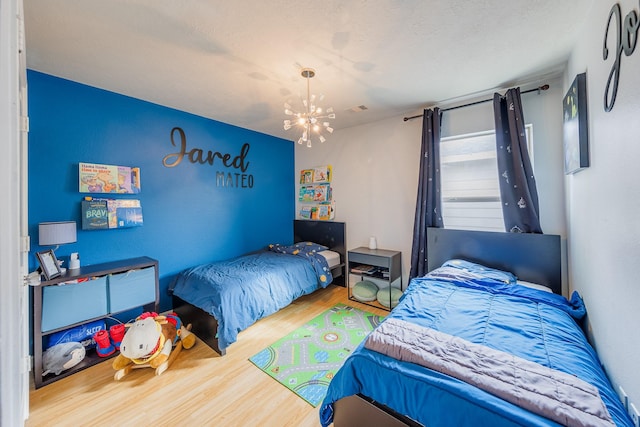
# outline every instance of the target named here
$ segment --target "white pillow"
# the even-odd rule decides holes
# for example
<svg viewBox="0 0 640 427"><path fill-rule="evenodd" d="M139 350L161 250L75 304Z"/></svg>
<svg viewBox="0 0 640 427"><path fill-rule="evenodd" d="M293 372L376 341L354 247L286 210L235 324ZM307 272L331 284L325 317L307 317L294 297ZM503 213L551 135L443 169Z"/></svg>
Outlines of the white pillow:
<svg viewBox="0 0 640 427"><path fill-rule="evenodd" d="M324 257L327 261L329 268L331 268L340 264L340 254L336 252L329 250L322 250L324 251L319 251L318 254Z"/></svg>
<svg viewBox="0 0 640 427"><path fill-rule="evenodd" d="M520 280L517 280L517 284L520 285L531 288L551 293L553 293L553 291L548 287L544 285L539 284Z"/></svg>

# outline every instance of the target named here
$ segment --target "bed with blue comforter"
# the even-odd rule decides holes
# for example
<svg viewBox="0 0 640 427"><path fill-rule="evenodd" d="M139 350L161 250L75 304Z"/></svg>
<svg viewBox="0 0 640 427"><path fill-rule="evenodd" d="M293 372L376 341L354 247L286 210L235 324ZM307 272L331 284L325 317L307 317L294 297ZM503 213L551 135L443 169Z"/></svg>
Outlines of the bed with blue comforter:
<svg viewBox="0 0 640 427"><path fill-rule="evenodd" d="M175 307L175 297L202 311L213 316L215 341L212 347L221 354L225 353L227 347L236 341L239 333L260 319L274 313L283 308L299 297L325 287L332 281L332 274L325 258L318 253L329 248L310 242L300 242L293 245L272 245L264 250L223 261L214 262L189 268L179 274L172 286ZM186 323L203 323L196 320L191 321L191 313L183 311L180 303L176 310ZM195 334L202 338L207 333L201 329Z"/></svg>
<svg viewBox="0 0 640 427"><path fill-rule="evenodd" d="M510 273L459 260L452 260L425 276L411 281L399 304L373 333L351 355L333 379L320 410L321 425L328 426L333 422L335 404L345 397L360 395L399 414L426 426L517 426L596 425L632 426L631 422L601 368L597 355L587 341L578 323L585 314L583 302L575 292L570 301L559 295L518 285L515 277ZM547 384L548 376L576 384L577 393L561 391ZM425 350L427 354L416 354L435 335L447 345ZM508 397L501 388L511 380L502 378L503 373L516 382ZM521 377L517 368L541 372L543 376ZM537 393L546 389L548 396L536 395L530 400L520 392L525 389ZM384 335L376 334L386 324L397 327ZM471 370L469 375L458 373L460 366ZM495 365L504 356L511 364ZM483 387L487 384L498 384L498 390ZM589 401L581 394L584 390L591 392ZM456 364L452 372L447 369L451 363ZM408 330L415 330L418 335L409 335ZM537 410L538 404L547 410Z"/></svg>

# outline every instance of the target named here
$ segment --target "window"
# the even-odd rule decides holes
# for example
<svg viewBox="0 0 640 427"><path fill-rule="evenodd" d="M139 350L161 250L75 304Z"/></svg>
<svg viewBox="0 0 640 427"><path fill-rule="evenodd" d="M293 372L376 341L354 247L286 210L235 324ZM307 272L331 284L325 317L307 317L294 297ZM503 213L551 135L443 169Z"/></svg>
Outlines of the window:
<svg viewBox="0 0 640 427"><path fill-rule="evenodd" d="M504 224L500 196L497 165L495 131L486 131L477 133L442 138L440 147L441 167L441 186L443 218L445 228L488 231L504 231ZM532 144L532 125L528 123L525 127L529 154L533 165Z"/></svg>

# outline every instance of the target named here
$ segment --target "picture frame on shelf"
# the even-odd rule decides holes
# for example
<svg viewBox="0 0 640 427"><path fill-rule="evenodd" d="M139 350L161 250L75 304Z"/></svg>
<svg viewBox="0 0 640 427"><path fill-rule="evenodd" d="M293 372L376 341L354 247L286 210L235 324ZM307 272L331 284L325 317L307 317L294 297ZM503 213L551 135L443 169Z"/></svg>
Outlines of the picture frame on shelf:
<svg viewBox="0 0 640 427"><path fill-rule="evenodd" d="M62 273L58 261L53 250L48 250L42 251L36 253L37 258L41 269L47 281L60 276Z"/></svg>
<svg viewBox="0 0 640 427"><path fill-rule="evenodd" d="M568 91L563 99L563 131L564 153L564 171L566 175L575 173L589 166L588 132L587 103L586 73L581 73L576 76Z"/></svg>

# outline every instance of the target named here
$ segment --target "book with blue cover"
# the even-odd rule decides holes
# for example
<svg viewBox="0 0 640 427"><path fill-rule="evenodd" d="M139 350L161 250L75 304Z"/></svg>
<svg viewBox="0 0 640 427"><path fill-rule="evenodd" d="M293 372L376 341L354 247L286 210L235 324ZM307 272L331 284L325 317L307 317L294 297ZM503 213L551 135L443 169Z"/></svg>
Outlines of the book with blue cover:
<svg viewBox="0 0 640 427"><path fill-rule="evenodd" d="M83 200L81 203L82 216L81 225L83 230L87 230L108 229L109 227L107 201L104 199L93 199L91 200Z"/></svg>
<svg viewBox="0 0 640 427"><path fill-rule="evenodd" d="M117 226L118 228L137 227L143 225L142 208L140 207L117 207L116 210Z"/></svg>

